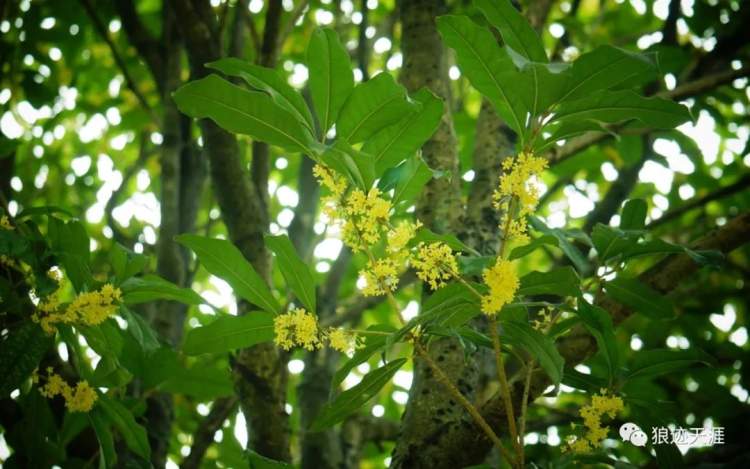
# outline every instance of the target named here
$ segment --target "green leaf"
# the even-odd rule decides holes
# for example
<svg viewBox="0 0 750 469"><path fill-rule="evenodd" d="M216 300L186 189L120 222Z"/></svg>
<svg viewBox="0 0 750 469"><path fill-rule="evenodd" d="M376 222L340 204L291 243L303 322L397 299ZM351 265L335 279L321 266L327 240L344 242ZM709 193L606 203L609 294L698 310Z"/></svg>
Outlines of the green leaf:
<svg viewBox="0 0 750 469"><path fill-rule="evenodd" d="M425 300L422 306L422 310L417 318L420 324L430 323L440 326L449 327L457 327L466 323L474 317L480 314L481 308L480 300L466 285L459 283L452 283L436 291Z"/></svg>
<svg viewBox="0 0 750 469"><path fill-rule="evenodd" d="M218 76L212 74L204 78L187 83L178 89L173 96L180 111L194 118L209 118L221 127L230 132L248 135L257 140L278 146L289 151L309 153L313 140L312 136L304 125L290 112L278 104L266 93L248 90L233 84Z"/></svg>
<svg viewBox="0 0 750 469"><path fill-rule="evenodd" d="M589 304L585 299L579 296L577 313L588 330L594 337L597 343L599 351L604 358L608 368L609 379L610 383L618 373L620 366L620 354L618 349L611 317L605 310L597 306Z"/></svg>
<svg viewBox="0 0 750 469"><path fill-rule="evenodd" d="M132 305L139 304L156 300L170 300L180 302L187 305L197 305L205 303L205 300L196 292L188 288L182 288L162 278L155 275L147 275L143 277L137 277L130 278L121 284L121 288L123 293L123 302L128 305Z"/></svg>
<svg viewBox="0 0 750 469"><path fill-rule="evenodd" d="M632 91L625 90L623 91L603 91L590 94L577 100L561 103L550 123L561 121L583 121L587 120L610 123L614 123L635 120L642 127L661 129L668 129L673 128L692 119L689 110L684 106L671 101L655 97L643 97Z"/></svg>
<svg viewBox="0 0 750 469"><path fill-rule="evenodd" d="M339 112L354 88L354 80L348 53L339 40L336 32L331 29L325 28L316 30L312 36L307 53L307 65L309 69L309 84L312 99L322 134L325 135L337 119Z"/></svg>
<svg viewBox="0 0 750 469"><path fill-rule="evenodd" d="M288 463L271 459L261 455L251 449L246 449L249 466L249 469L294 469L293 465Z"/></svg>
<svg viewBox="0 0 750 469"><path fill-rule="evenodd" d="M52 248L61 262L67 276L77 292L81 292L92 283L92 278L89 265L90 257L90 240L82 223L76 220L63 221L50 215L48 234Z"/></svg>
<svg viewBox="0 0 750 469"><path fill-rule="evenodd" d="M600 261L603 263L631 249L636 246L637 240L632 238L629 234L621 230L599 223L594 226L591 236L591 239L596 250Z"/></svg>
<svg viewBox="0 0 750 469"><path fill-rule="evenodd" d="M228 282L236 294L265 310L274 314L279 311L279 306L265 282L237 248L229 240L215 239L193 235L185 234L177 237L177 241L195 252L201 264L211 273Z"/></svg>
<svg viewBox="0 0 750 469"><path fill-rule="evenodd" d="M106 418L117 430L125 442L128 448L138 455L149 461L151 450L148 440L146 431L141 425L137 423L131 411L118 401L111 398L107 395L103 394L99 394L97 401L97 407L101 409Z"/></svg>
<svg viewBox="0 0 750 469"><path fill-rule="evenodd" d="M565 367L562 382L564 384L571 387L595 393L601 389L607 387L607 382L596 377L590 374L584 374L571 367Z"/></svg>
<svg viewBox="0 0 750 469"><path fill-rule="evenodd" d="M335 143L327 147L319 156L321 162L345 177L356 186L365 191L369 190L375 178L374 168L372 159L367 155L354 149L344 141L337 139Z"/></svg>
<svg viewBox="0 0 750 469"><path fill-rule="evenodd" d="M314 125L312 116L302 96L288 84L278 71L270 68L262 67L234 57L228 57L207 64L206 67L217 70L227 75L242 78L252 87L269 94L275 103L294 115L296 119L308 129L310 133L314 135Z"/></svg>
<svg viewBox="0 0 750 469"><path fill-rule="evenodd" d="M682 370L697 364L704 364L710 366L715 365L715 359L711 356L699 349L693 348L683 350L657 349L639 351L636 353L632 362L626 379L642 378L660 376Z"/></svg>
<svg viewBox="0 0 750 469"><path fill-rule="evenodd" d="M368 401L375 396L378 392L392 377L407 360L402 358L394 360L383 366L372 371L363 377L360 383L338 395L333 401L325 405L316 418L311 426L310 431L320 431L330 427L342 421L351 414L357 411Z"/></svg>
<svg viewBox="0 0 750 469"><path fill-rule="evenodd" d="M616 279L606 282L604 286L607 294L616 301L637 311L652 319L666 319L674 317L673 307L671 301L656 291L634 278L617 277Z"/></svg>
<svg viewBox="0 0 750 469"><path fill-rule="evenodd" d="M558 246L558 238L552 235L547 234L534 239L529 243L525 245L514 248L509 255L509 261L523 257L541 247L547 245Z"/></svg>
<svg viewBox="0 0 750 469"><path fill-rule="evenodd" d="M124 341L123 336L123 332L118 326L114 318L109 318L97 326L79 325L75 326L78 330L85 338L88 345L98 354L104 356L118 357L122 353Z"/></svg>
<svg viewBox="0 0 750 469"><path fill-rule="evenodd" d="M380 176L389 168L393 167L419 150L422 146L433 134L439 125L443 112L443 101L426 88L422 88L411 97L421 106L404 115L397 123L383 129L365 142L362 151L373 158L376 177Z"/></svg>
<svg viewBox="0 0 750 469"><path fill-rule="evenodd" d="M13 390L19 388L37 367L41 359L53 344L53 337L46 334L37 323L26 321L3 336L0 342L2 353L0 353L0 396L6 397Z"/></svg>
<svg viewBox="0 0 750 469"><path fill-rule="evenodd" d="M274 316L266 312L254 311L241 316L222 316L205 326L190 329L187 333L182 351L188 355L198 355L208 353L222 353L251 346L256 344L273 340L274 336Z"/></svg>
<svg viewBox="0 0 750 469"><path fill-rule="evenodd" d="M120 309L121 314L128 324L128 332L138 343L144 351L152 351L158 349L161 345L157 334L140 313L130 311L127 307L122 306Z"/></svg>
<svg viewBox="0 0 750 469"><path fill-rule="evenodd" d="M401 203L411 203L417 196L421 194L424 187L433 177L434 173L427 165L421 157L417 156L413 156L396 168L399 172L399 177L397 181L392 199L393 207Z"/></svg>
<svg viewBox="0 0 750 469"><path fill-rule="evenodd" d="M438 29L446 44L455 50L459 67L475 88L493 104L504 121L524 140L524 133L526 117L529 110L523 102L522 96L529 93L528 89L530 85L516 68L506 51L498 45L493 35L488 29L478 26L465 16L454 16L448 15L437 18Z"/></svg>
<svg viewBox="0 0 750 469"><path fill-rule="evenodd" d="M597 91L611 89L629 83L635 78L644 82L649 81L655 76L656 68L648 58L640 54L635 54L613 46L606 45L598 47L592 51L582 55L574 61L571 70L571 85L562 100L573 100L585 97Z"/></svg>
<svg viewBox="0 0 750 469"><path fill-rule="evenodd" d="M413 107L406 99L406 91L402 86L398 85L389 73L380 73L372 79L358 85L354 89L341 109L336 124L336 136L351 144L359 143L366 140L383 128L397 122L406 114L410 113Z"/></svg>
<svg viewBox="0 0 750 469"><path fill-rule="evenodd" d="M562 379L563 375L564 360L557 350L553 340L530 326L529 324L515 321L504 321L501 326L502 330L510 339L514 343L518 344L530 353L539 363L555 384L559 384Z"/></svg>
<svg viewBox="0 0 750 469"><path fill-rule="evenodd" d="M148 262L148 257L144 255L136 253L126 248L118 243L115 243L111 253L111 260L116 279L118 285L125 280L139 273L144 269Z"/></svg>
<svg viewBox="0 0 750 469"><path fill-rule="evenodd" d="M115 467L117 459L117 455L115 451L113 436L107 423L106 416L99 407L94 407L91 411L86 414L96 435L100 449L100 467Z"/></svg>
<svg viewBox="0 0 750 469"><path fill-rule="evenodd" d="M231 375L225 367L217 367L212 359L197 361L188 368L179 366L171 376L158 386L161 391L193 397L201 401L208 401L233 395L234 391Z"/></svg>
<svg viewBox="0 0 750 469"><path fill-rule="evenodd" d="M620 228L624 230L641 230L645 229L645 221L648 207L646 202L642 199L631 199L626 202L621 215Z"/></svg>
<svg viewBox="0 0 750 469"><path fill-rule="evenodd" d="M462 242L458 238L451 234L437 234L425 227L421 227L417 232L409 244L417 244L421 242L427 243L440 242L444 243L450 247L455 251L468 253L479 256L478 252Z"/></svg>
<svg viewBox="0 0 750 469"><path fill-rule="evenodd" d="M549 228L539 219L533 216L529 218L530 224L537 230L545 234L549 234L557 238L560 248L576 268L579 273L585 275L592 270L590 263L575 245L568 240L569 234L558 228Z"/></svg>
<svg viewBox="0 0 750 469"><path fill-rule="evenodd" d="M563 64L544 64L532 62L528 62L522 65L521 71L524 80L527 80L531 86L523 90L525 92L522 96L525 105L530 111L532 117L537 116L549 110L553 104L557 103L565 93L570 81L569 67ZM508 52L512 58L513 51L509 50Z"/></svg>
<svg viewBox="0 0 750 469"><path fill-rule="evenodd" d="M475 0L475 4L482 12L490 24L499 30L505 43L528 60L543 63L549 61L540 38L528 22L512 4L509 0Z"/></svg>
<svg viewBox="0 0 750 469"><path fill-rule="evenodd" d="M357 348L353 356L338 369L334 375L332 380L331 391L333 393L345 379L352 369L365 362L373 355L385 349L385 347L388 336L380 334L363 334L365 342L363 347ZM383 324L378 324L367 328L368 331L389 332L387 333L396 332L393 327Z"/></svg>
<svg viewBox="0 0 750 469"><path fill-rule="evenodd" d="M580 293L579 286L580 280L575 270L569 266L557 268L547 272L541 272L535 271L521 277L518 291L518 295L528 295L549 294L563 296L576 296Z"/></svg>
<svg viewBox="0 0 750 469"><path fill-rule="evenodd" d="M268 235L264 237L266 245L276 256L276 260L287 285L299 300L307 307L310 312L316 312L316 299L315 280L309 266L301 260L289 238L285 235L274 236Z"/></svg>

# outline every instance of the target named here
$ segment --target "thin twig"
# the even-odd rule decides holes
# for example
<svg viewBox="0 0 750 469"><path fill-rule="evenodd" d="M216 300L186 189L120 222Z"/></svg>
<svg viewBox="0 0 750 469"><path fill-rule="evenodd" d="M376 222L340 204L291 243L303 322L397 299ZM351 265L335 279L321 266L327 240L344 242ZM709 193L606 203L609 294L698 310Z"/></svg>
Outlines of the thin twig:
<svg viewBox="0 0 750 469"><path fill-rule="evenodd" d="M277 50L281 50L286 40L293 30L296 23L303 14L304 14L309 3L309 0L301 0L291 13L288 20L285 25L282 31L278 37L276 46Z"/></svg>
<svg viewBox="0 0 750 469"><path fill-rule="evenodd" d="M79 0L82 5L91 19L94 26L98 33L107 44L112 54L114 61L120 69L128 86L151 119L157 126L160 126L160 119L148 103L144 96L138 88L116 46L110 36L107 29L98 16L95 9L89 0Z"/></svg>

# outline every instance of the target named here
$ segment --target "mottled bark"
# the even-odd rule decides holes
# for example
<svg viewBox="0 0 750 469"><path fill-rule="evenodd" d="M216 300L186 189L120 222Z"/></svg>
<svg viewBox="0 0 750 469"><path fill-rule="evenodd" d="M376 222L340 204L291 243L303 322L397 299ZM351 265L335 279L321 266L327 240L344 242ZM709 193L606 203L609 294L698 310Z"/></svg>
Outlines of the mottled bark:
<svg viewBox="0 0 750 469"><path fill-rule="evenodd" d="M236 138L209 120L202 120L200 124L205 153L208 157L212 184L230 239L263 277L269 278L269 258L263 243L263 236L267 229L267 209L254 180L245 169ZM232 360L233 378L242 409L248 424L249 445L256 451L270 458L289 461L290 457L288 416L285 411L286 370L285 363L276 347L268 343L241 350ZM207 2L196 0L170 0L181 19L180 25L185 42L193 76L199 78L209 74L203 65L221 57L221 46L214 17ZM240 304L240 311L247 311L248 305Z"/></svg>
<svg viewBox="0 0 750 469"><path fill-rule="evenodd" d="M447 176L430 181L417 203L417 218L436 232L456 232L461 211L459 163L457 153L457 143L451 115L450 83L447 74L446 52L435 25L435 18L444 12L445 4L439 0L401 1L402 45L404 63L400 80L411 93L425 85L444 100L445 110L437 131L422 148L423 157L431 168L447 172ZM392 467L414 468L425 467L448 467L449 463L442 449L447 443L444 438L450 434L450 429L471 424L468 414L435 379L426 363L414 357L414 376L409 399L402 421L401 433L392 456ZM445 338L432 341L428 351L449 377L470 400L474 398L478 377L476 364L473 359L466 359L458 340Z"/></svg>

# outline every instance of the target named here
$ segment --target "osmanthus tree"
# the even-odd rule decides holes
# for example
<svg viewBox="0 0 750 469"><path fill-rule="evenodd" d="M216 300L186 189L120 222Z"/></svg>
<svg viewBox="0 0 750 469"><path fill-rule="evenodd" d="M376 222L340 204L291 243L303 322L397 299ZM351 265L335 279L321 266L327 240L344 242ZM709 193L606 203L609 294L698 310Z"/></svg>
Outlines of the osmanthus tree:
<svg viewBox="0 0 750 469"><path fill-rule="evenodd" d="M152 175L160 190L160 219L135 237L116 218L118 187L108 189L106 236L74 217L89 204L53 193L26 194L20 169L37 165L36 138L64 158L79 144L54 135L65 120L65 104L50 118L50 139L44 130L3 140L1 163L9 170L0 188L1 422L7 467L574 467L582 464L681 466L702 461L741 462L748 395L742 386L747 329L729 334L745 309L750 213L747 211L747 124L737 117L746 108L746 32L740 18L748 16L746 5L652 5L663 12L659 42L648 54L616 38L654 30L659 24L643 3L531 2L520 11L509 0L475 0L449 9L439 0L352 3L170 1L159 6L118 0L101 11L87 0L79 5L90 27L88 51L106 50L122 74L130 96L110 109L129 109L127 128L141 133L140 148L121 169L139 181ZM673 165L656 149L673 144L702 168L669 199L638 183L654 160ZM689 452L650 430L685 426L726 430L713 447ZM705 160L705 144L673 129L699 128L706 115L724 124L722 170ZM400 64L372 73L369 40L374 33L400 40ZM57 21L80 22L57 5L24 5L21 10L49 31ZM558 223L562 188L569 204L588 202L608 190L581 222ZM121 27L142 62L136 76L111 35ZM33 65L33 46L17 20L18 47L29 47L31 60L10 54L2 70ZM318 247L337 239L344 246L330 264L319 261ZM296 188L292 221L276 187ZM7 90L17 103L46 80ZM704 187L699 196L665 213L658 209ZM226 300L206 289L206 283L220 284ZM242 53L246 29L252 40L251 54ZM103 92L103 87L82 81L82 91ZM695 35L728 24L722 35ZM307 83L284 74L306 70ZM357 42L342 15L358 26ZM158 166L148 168L149 153L158 153ZM203 180L210 177L211 194L202 194ZM552 35L539 34L550 17Z"/></svg>

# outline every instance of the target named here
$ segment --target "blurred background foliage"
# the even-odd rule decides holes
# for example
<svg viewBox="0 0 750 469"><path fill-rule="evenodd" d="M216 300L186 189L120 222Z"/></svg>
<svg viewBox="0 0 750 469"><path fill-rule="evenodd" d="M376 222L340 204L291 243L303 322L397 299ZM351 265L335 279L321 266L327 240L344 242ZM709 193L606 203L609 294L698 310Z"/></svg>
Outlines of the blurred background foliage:
<svg viewBox="0 0 750 469"><path fill-rule="evenodd" d="M160 124L166 100L121 17L129 2L144 28L158 38L165 23L160 0L73 1L11 0L0 2L0 186L11 214L35 206L55 206L85 221L91 240L93 272L106 276L111 270L109 252L116 243L154 258L161 219L159 148L165 143ZM675 131L650 133L645 145L639 134L603 140L554 164L544 175L545 192L539 215L549 226L590 229L595 222L618 224L617 210L627 197L648 201L649 227L654 235L685 245L750 207L750 115L748 82L750 3L739 0L553 0L541 35L548 51L558 60L568 60L599 45L609 44L654 55L660 69L654 88L665 92L721 74L722 79L685 98L695 119ZM728 256L721 270L704 269L679 285L673 297L679 313L672 321L653 321L635 314L616 330L624 354L657 347L680 349L700 348L717 358L716 367L693 368L648 382L633 382L628 394L641 396L662 421L683 427L725 426L727 445L693 450L686 454L686 464L733 461L746 468L750 455L743 442L750 431L748 404L748 319L750 252L745 247ZM334 27L351 54L357 81L387 70L397 75L402 65L401 26L396 0L283 0L280 25L285 34L276 62L294 88L304 89L308 71L302 63L311 32L320 24ZM191 373L172 377L161 389L174 395L175 421L169 441L169 464L172 468L188 456L196 431L209 413L209 403L234 395L226 357L184 358ZM559 458L561 445L586 397L565 385L558 396L540 398L530 412L528 459L544 467ZM209 10L217 18L226 51L252 62L259 60L268 4L262 0L211 0ZM383 433L363 447L361 467L387 466L412 377L405 367L363 413L381 421ZM272 148L268 186L270 233L289 231L299 207L301 159ZM481 97L451 64L451 104L459 148L462 184L467 193L475 174L472 165ZM203 466L239 467L248 437L243 417L234 403L204 458ZM190 189L198 192L194 232L211 236L226 236L214 192L223 189L200 183ZM322 281L342 251L342 243L316 218L308 257ZM213 306L235 313L235 300L227 284L199 269L192 284ZM298 430L297 387L304 368L303 354L297 351L288 361L290 385L287 400L293 428ZM347 266L339 297L343 310L355 292L359 259ZM557 253L542 250L524 259L523 270L543 270L557 262ZM209 322L215 315L210 306L188 308L187 329ZM654 464L639 449L611 441L619 453L637 465ZM368 310L358 318L360 327L388 321L385 304ZM469 1L448 1L444 11L477 16ZM191 78L186 56L180 56L175 79L181 84ZM344 383L351 387L378 359L359 366ZM421 293L412 285L398 292L405 302ZM239 139L245 164L250 165L250 140ZM0 461L11 452L0 435ZM578 371L603 366L593 358ZM416 303L408 303L404 317L416 314ZM284 285L279 275L272 280L279 289ZM191 141L200 154L200 138Z"/></svg>

